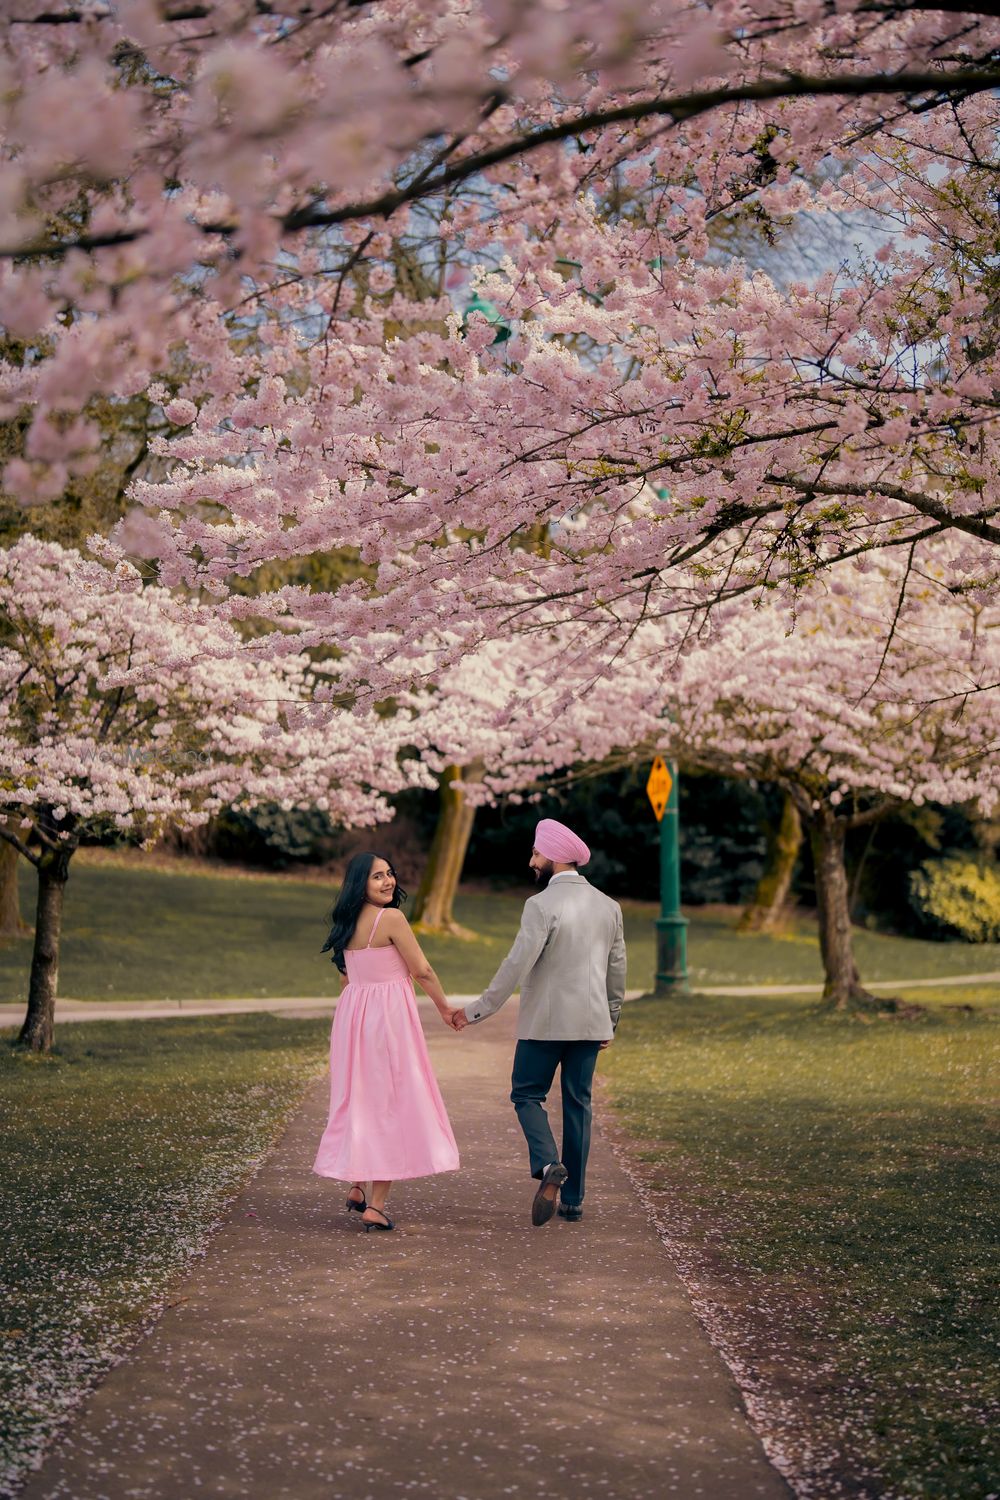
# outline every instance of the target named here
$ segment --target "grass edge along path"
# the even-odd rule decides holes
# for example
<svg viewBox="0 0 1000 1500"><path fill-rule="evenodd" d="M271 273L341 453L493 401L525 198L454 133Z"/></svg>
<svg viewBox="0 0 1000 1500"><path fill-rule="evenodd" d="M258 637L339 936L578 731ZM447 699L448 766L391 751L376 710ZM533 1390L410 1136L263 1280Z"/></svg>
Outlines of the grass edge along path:
<svg viewBox="0 0 1000 1500"><path fill-rule="evenodd" d="M0 1089L7 1123L0 1138L3 1190L0 1206L0 1268L6 1291L0 1342L0 1497L12 1496L82 1400L157 1319L179 1278L204 1249L227 1208L254 1175L325 1062L329 1021L250 1016L145 1021L140 1029L121 1022L86 1022L60 1033L53 1057L41 1060L11 1051L12 1031L0 1036Z"/></svg>
<svg viewBox="0 0 1000 1500"><path fill-rule="evenodd" d="M998 1492L1000 1411L996 1309L989 1295L1000 1197L989 1178L996 1161L996 1115L990 1112L991 1058L995 1077L1000 1015L941 1011L913 1023L882 1021L866 1024L821 1013L814 1005L782 997L714 1003L710 1014L679 1001L641 1001L628 1007L620 1033L602 1068L615 1149L672 1257L703 1324L731 1368L771 1459L800 1495L818 1500L986 1500Z"/></svg>
<svg viewBox="0 0 1000 1500"><path fill-rule="evenodd" d="M80 865L68 885L60 963L60 994L86 1001L330 996L331 1005L339 986L328 955L321 954L334 887L313 882L149 868L136 861L128 865ZM747 985L822 984L815 920L799 916L782 935L737 934L735 909L694 908L687 910L692 985L724 992ZM475 942L428 936L421 940L447 991L477 994L491 978L515 937L524 901L535 889L529 882L512 891L461 890L455 907L458 921L477 934ZM854 940L865 983L914 978L926 981L1000 971L1000 944L935 943L857 931ZM630 988L641 990L651 983L654 970L654 905L624 901ZM0 998L12 1004L26 999L32 943L21 939L0 943ZM22 905L27 914L33 900L33 872L24 869Z"/></svg>

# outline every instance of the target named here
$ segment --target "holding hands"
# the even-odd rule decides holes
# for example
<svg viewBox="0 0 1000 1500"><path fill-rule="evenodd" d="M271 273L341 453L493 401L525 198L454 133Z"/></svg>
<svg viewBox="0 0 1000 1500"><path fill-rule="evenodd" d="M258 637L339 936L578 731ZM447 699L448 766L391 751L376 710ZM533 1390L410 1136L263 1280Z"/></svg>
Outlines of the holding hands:
<svg viewBox="0 0 1000 1500"><path fill-rule="evenodd" d="M446 1026L450 1026L451 1031L464 1031L469 1024L464 1011L460 1010L451 1010L451 1006L446 1004L438 1006L438 1012Z"/></svg>

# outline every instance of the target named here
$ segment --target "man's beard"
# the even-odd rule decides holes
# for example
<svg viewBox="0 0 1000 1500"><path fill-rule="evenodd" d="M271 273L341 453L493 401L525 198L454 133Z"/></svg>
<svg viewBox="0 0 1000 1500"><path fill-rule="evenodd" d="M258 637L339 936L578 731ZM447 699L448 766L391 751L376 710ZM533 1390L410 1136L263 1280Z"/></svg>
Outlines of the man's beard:
<svg viewBox="0 0 1000 1500"><path fill-rule="evenodd" d="M550 861L545 861L544 866L540 868L536 866L533 868L533 872L535 883L540 883L543 878L547 880L553 872L554 868L554 864Z"/></svg>

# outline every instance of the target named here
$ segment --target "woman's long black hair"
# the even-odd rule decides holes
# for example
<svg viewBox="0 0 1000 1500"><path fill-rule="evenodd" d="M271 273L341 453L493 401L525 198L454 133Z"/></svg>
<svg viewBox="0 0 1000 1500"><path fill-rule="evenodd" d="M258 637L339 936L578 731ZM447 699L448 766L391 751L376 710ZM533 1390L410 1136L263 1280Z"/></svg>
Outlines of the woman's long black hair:
<svg viewBox="0 0 1000 1500"><path fill-rule="evenodd" d="M342 973L347 973L343 950L353 934L366 898L366 889L373 862L379 858L385 861L397 882L389 905L397 909L406 898L391 860L386 856L370 850L354 855L348 864L340 892L332 911L330 933L321 951L326 952L332 949L332 961Z"/></svg>

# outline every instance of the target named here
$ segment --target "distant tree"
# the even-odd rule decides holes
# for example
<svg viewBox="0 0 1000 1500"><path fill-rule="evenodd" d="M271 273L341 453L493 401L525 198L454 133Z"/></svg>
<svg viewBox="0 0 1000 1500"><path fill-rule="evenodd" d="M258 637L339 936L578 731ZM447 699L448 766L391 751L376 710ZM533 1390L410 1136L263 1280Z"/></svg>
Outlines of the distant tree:
<svg viewBox="0 0 1000 1500"><path fill-rule="evenodd" d="M767 827L766 864L753 894L740 919L739 930L743 932L769 932L778 928L787 909L796 866L804 840L801 818L793 796L786 792L783 797L781 815L778 822Z"/></svg>
<svg viewBox="0 0 1000 1500"><path fill-rule="evenodd" d="M596 669L581 634L576 655L561 651L558 674L548 673L545 689L530 696L530 733L519 736L520 755L504 776L521 776L530 764L535 780L586 759L608 767L650 758L657 749L707 771L774 785L791 799L810 842L816 885L826 1002L839 1008L881 1005L862 985L853 951L845 845L848 832L871 827L895 810L926 806L976 806L986 815L1000 803L1000 610L971 598L964 588L964 551L938 543L911 550L905 562L863 562L814 581L793 606L776 597L750 613L734 604L720 611L702 638L673 623L637 626L612 669ZM517 701L504 722L518 723Z"/></svg>
<svg viewBox="0 0 1000 1500"><path fill-rule="evenodd" d="M881 567L838 574L832 588L815 586L794 612L777 604L732 619L686 651L664 694L670 712L659 716L656 739L709 769L775 783L791 798L810 840L815 873L826 1001L837 1008L880 1004L863 988L853 953L844 839L849 831L869 827L897 807L978 803L987 813L1000 800L1000 614L955 592L951 574L917 553L905 571ZM654 698L637 683L634 693L636 719Z"/></svg>
<svg viewBox="0 0 1000 1500"><path fill-rule="evenodd" d="M435 686L424 693L414 729L423 762L439 777L440 812L415 903L414 918L426 928L465 935L454 919L453 905L473 828L476 808L503 797L538 797L551 774L598 760L621 745L622 723L608 708L606 694L588 692L589 658L585 643L575 642L567 632L556 629L536 635L490 642L439 674ZM564 681L576 682L579 692L563 698Z"/></svg>
<svg viewBox="0 0 1000 1500"><path fill-rule="evenodd" d="M52 1044L64 893L73 856L83 838L112 830L147 841L167 824L197 825L221 807L270 802L321 808L339 823L363 826L392 816L386 795L429 780L418 760L402 761L408 714L362 719L342 713L320 727L309 718L309 665L295 653L279 661L235 660L230 630L191 601L181 601L155 585L144 588L136 571L121 563L116 575L55 544L24 537L0 555L0 833L38 872L38 896L27 1014L18 1042L33 1051L47 1051Z"/></svg>

